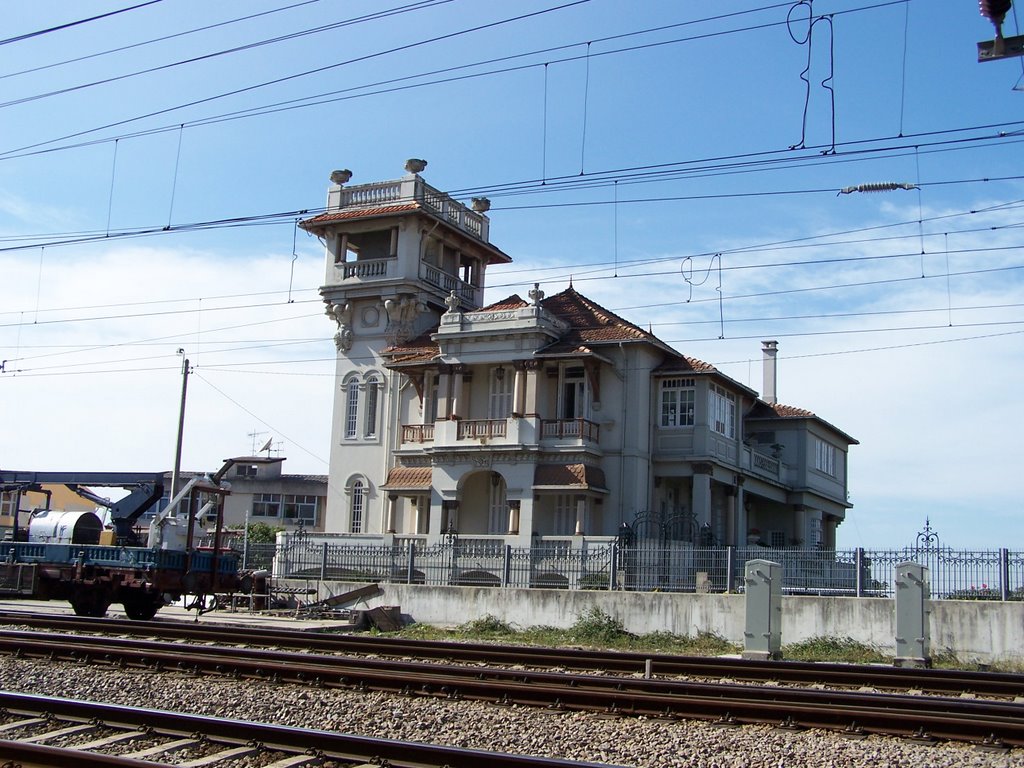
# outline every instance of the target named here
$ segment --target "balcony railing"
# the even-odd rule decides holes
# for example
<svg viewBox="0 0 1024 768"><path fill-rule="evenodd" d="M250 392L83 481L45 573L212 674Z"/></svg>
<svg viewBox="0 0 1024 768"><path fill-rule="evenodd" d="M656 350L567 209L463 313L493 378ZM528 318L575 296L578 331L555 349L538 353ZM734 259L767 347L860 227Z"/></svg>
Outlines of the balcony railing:
<svg viewBox="0 0 1024 768"><path fill-rule="evenodd" d="M780 468L780 462L777 458L752 450L751 453L751 464L752 468L759 470L774 477L778 477Z"/></svg>
<svg viewBox="0 0 1024 768"><path fill-rule="evenodd" d="M420 425L402 425L402 443L421 443L432 442L434 439L434 424L424 424Z"/></svg>
<svg viewBox="0 0 1024 768"><path fill-rule="evenodd" d="M339 263L338 266L343 268L343 278L347 279L351 278L368 279L386 278L388 275L388 267L389 263L394 263L396 259L388 258Z"/></svg>
<svg viewBox="0 0 1024 768"><path fill-rule="evenodd" d="M346 187L342 186L331 188L328 198L328 211L352 208L370 208L416 201L427 210L443 219L450 224L486 242L489 235L487 217L471 209L428 184L420 176L410 176L403 179L365 184Z"/></svg>
<svg viewBox="0 0 1024 768"><path fill-rule="evenodd" d="M479 307L480 303L477 297L478 289L474 286L452 275L447 274L435 266L428 264L423 264L423 273L422 278L428 283L442 290L446 295L454 291L463 304L474 309Z"/></svg>
<svg viewBox="0 0 1024 768"><path fill-rule="evenodd" d="M562 439L566 438L587 440L593 442L599 442L599 425L586 419L580 418L541 421L543 439Z"/></svg>
<svg viewBox="0 0 1024 768"><path fill-rule="evenodd" d="M507 421L503 419L488 419L484 420L459 420L457 434L458 439L472 439L505 437L507 433Z"/></svg>

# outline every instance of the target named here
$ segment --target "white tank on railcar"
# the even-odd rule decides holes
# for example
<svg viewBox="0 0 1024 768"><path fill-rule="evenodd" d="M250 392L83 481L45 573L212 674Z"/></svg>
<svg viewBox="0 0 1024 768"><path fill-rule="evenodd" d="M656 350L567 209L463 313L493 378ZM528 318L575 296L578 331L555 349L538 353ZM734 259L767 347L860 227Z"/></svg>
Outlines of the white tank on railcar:
<svg viewBox="0 0 1024 768"><path fill-rule="evenodd" d="M32 513L28 528L28 542L64 544L98 544L103 525L98 515L90 511L39 510Z"/></svg>

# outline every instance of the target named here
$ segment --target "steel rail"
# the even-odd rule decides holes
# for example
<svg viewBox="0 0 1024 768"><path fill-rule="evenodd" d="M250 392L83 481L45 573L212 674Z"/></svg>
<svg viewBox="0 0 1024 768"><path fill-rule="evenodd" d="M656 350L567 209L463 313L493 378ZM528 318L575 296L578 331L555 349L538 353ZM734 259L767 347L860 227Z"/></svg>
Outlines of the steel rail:
<svg viewBox="0 0 1024 768"><path fill-rule="evenodd" d="M448 660L454 662L527 665L545 668L561 668L631 674L650 672L657 675L692 676L749 681L860 687L867 686L890 690L910 690L942 694L971 694L1012 698L1024 697L1024 674L956 670L915 669L884 666L785 661L766 661L613 651L603 651L432 641L245 627L245 644L334 652ZM215 642L237 642L238 628L163 619L149 622L30 615L16 612L0 612L0 623L91 632L103 632Z"/></svg>
<svg viewBox="0 0 1024 768"><path fill-rule="evenodd" d="M363 765L371 762L396 768L519 768L609 768L605 764L509 754L412 742L394 741L326 731L99 703L0 691L0 706L8 712L74 723L97 723L164 736L189 737L198 734L225 746L245 746L297 755L309 754L312 764L321 764L315 758L337 760ZM9 759L24 759L29 765L62 768L72 765L118 768L164 768L172 763L132 760L69 748L43 747L14 740L0 741L0 755Z"/></svg>
<svg viewBox="0 0 1024 768"><path fill-rule="evenodd" d="M1024 703L989 700L750 685L500 669L347 657L246 648L162 643L146 640L10 631L0 633L0 649L15 655L159 668L281 682L542 707L557 710L594 711L630 716L713 719L723 723L764 723L894 735L1024 746Z"/></svg>

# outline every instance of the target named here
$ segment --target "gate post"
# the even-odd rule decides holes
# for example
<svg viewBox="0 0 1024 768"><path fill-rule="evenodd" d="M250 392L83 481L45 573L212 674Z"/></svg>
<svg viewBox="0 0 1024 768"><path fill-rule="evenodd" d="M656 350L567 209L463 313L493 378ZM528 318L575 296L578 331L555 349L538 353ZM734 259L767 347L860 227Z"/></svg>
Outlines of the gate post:
<svg viewBox="0 0 1024 768"><path fill-rule="evenodd" d="M855 549L855 575L856 597L864 597L864 550L861 546Z"/></svg>
<svg viewBox="0 0 1024 768"><path fill-rule="evenodd" d="M745 647L741 658L760 660L781 659L782 581L782 567L779 563L758 559L746 561L744 574L745 590L746 624L744 633Z"/></svg>
<svg viewBox="0 0 1024 768"><path fill-rule="evenodd" d="M895 639L896 647L895 666L906 667L931 667L929 619L930 615L928 569L916 563L905 562L898 565L895 585L896 635Z"/></svg>
<svg viewBox="0 0 1024 768"><path fill-rule="evenodd" d="M324 541L321 561L320 580L322 581L326 580L328 557L328 543Z"/></svg>
<svg viewBox="0 0 1024 768"><path fill-rule="evenodd" d="M617 542L613 542L610 547L609 572L609 580L608 587L609 591L614 591L617 587L617 575L619 555Z"/></svg>
<svg viewBox="0 0 1024 768"><path fill-rule="evenodd" d="M413 585L415 569L415 540L409 540L407 545L408 555L406 581L407 584Z"/></svg>
<svg viewBox="0 0 1024 768"><path fill-rule="evenodd" d="M734 572L735 564L735 554L736 550L734 546L728 545L726 552L726 579L725 592L728 594L735 592L735 576Z"/></svg>
<svg viewBox="0 0 1024 768"><path fill-rule="evenodd" d="M511 561L511 552L512 548L510 544L505 544L503 552L503 563L501 585L503 587L507 587L510 581Z"/></svg>
<svg viewBox="0 0 1024 768"><path fill-rule="evenodd" d="M1007 548L1000 548L999 553L1000 588L1001 600L1005 602L1009 600L1010 593L1009 576L1009 560Z"/></svg>

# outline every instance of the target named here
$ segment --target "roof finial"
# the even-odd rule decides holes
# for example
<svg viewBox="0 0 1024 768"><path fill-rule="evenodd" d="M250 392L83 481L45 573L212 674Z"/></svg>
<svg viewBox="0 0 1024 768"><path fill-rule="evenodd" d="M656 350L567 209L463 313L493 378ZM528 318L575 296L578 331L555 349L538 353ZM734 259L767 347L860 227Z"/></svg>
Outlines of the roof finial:
<svg viewBox="0 0 1024 768"><path fill-rule="evenodd" d="M531 300L535 306L543 299L545 295L544 291L539 289L539 283L534 283L534 288L529 291L528 295Z"/></svg>
<svg viewBox="0 0 1024 768"><path fill-rule="evenodd" d="M572 289L573 287L573 277L574 276L570 275L569 285L569 289Z"/></svg>

